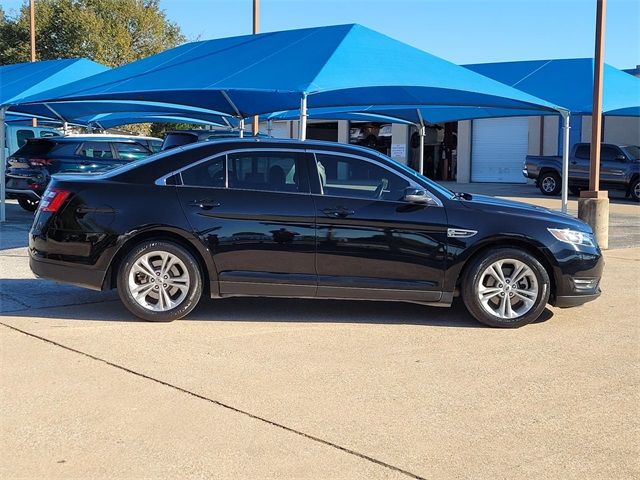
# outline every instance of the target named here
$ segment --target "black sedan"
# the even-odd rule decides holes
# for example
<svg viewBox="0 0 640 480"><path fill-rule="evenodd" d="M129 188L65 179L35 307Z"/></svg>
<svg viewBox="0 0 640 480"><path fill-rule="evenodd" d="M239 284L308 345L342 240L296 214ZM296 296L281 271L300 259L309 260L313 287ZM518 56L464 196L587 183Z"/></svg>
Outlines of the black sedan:
<svg viewBox="0 0 640 480"><path fill-rule="evenodd" d="M180 147L98 174L72 174L55 177L42 198L29 238L30 266L36 275L97 290L117 288L122 301L133 314L151 321L169 321L186 316L196 305L204 292L213 298L236 296L269 296L401 301L448 307L458 295L476 319L491 326L516 327L537 320L547 303L561 307L577 306L600 296L599 283L603 268L602 255L589 226L575 218L538 207L477 195L454 193L371 149L327 142L250 139L223 139Z"/></svg>

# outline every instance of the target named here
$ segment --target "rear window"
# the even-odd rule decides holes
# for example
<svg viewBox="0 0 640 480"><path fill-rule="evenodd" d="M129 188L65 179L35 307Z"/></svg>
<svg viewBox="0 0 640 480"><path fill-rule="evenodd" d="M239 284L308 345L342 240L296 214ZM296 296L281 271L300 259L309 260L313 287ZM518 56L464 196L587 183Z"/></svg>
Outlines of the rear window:
<svg viewBox="0 0 640 480"><path fill-rule="evenodd" d="M17 131L16 135L17 139L17 143L19 147L20 147L24 146L27 142L28 139L36 137L33 131L31 130L22 129Z"/></svg>
<svg viewBox="0 0 640 480"><path fill-rule="evenodd" d="M44 155L49 153L53 149L57 142L46 140L36 140L34 141L28 141L20 148L14 153L14 156L23 156Z"/></svg>
<svg viewBox="0 0 640 480"><path fill-rule="evenodd" d="M162 150L166 150L180 146L196 142L198 141L197 135L190 133L169 133L165 138L162 146Z"/></svg>
<svg viewBox="0 0 640 480"><path fill-rule="evenodd" d="M113 159L113 155L110 144L107 142L85 142L81 148L80 153L82 156L99 159Z"/></svg>

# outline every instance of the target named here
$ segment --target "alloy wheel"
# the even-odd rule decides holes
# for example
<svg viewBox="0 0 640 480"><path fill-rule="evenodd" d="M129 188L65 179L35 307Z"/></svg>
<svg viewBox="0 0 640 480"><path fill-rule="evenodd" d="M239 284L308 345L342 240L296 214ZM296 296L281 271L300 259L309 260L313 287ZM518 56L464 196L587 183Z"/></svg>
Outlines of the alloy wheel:
<svg viewBox="0 0 640 480"><path fill-rule="evenodd" d="M161 251L152 251L142 255L136 259L131 268L128 277L128 288L132 298L145 309L157 312L164 312L172 309L181 304L187 296L189 291L190 281L188 270L182 260L169 252Z"/></svg>
<svg viewBox="0 0 640 480"><path fill-rule="evenodd" d="M553 192L556 188L556 181L553 177L549 176L546 176L542 181L542 188L545 192L549 193Z"/></svg>
<svg viewBox="0 0 640 480"><path fill-rule="evenodd" d="M491 315L503 319L511 319L523 316L533 308L538 296L538 282L532 269L523 262L515 259L500 259L489 266L480 274L477 292L482 308Z"/></svg>

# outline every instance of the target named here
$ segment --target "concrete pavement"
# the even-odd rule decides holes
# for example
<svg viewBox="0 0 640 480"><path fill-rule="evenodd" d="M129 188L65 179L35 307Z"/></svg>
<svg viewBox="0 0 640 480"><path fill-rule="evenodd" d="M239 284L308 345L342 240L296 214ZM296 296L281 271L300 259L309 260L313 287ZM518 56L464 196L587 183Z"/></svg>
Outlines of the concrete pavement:
<svg viewBox="0 0 640 480"><path fill-rule="evenodd" d="M87 291L33 278L25 266L26 252L3 226L0 250L0 410L0 477L5 478L450 478L510 478L617 479L638 478L640 385L638 324L640 247L607 251L602 298L577 309L548 309L540 322L514 331L480 327L459 304L448 310L407 304L269 299L233 299L203 302L188 319L166 325L135 321L112 294Z"/></svg>

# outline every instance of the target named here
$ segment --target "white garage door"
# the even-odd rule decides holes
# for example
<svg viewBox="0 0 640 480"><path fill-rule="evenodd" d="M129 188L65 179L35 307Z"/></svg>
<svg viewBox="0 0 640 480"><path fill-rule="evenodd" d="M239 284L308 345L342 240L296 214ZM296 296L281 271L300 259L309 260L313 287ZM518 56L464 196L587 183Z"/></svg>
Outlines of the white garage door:
<svg viewBox="0 0 640 480"><path fill-rule="evenodd" d="M472 154L471 177L472 182L526 183L526 179L522 173L523 164L528 151L528 117L515 117L513 118L503 118L474 120L472 130Z"/></svg>

